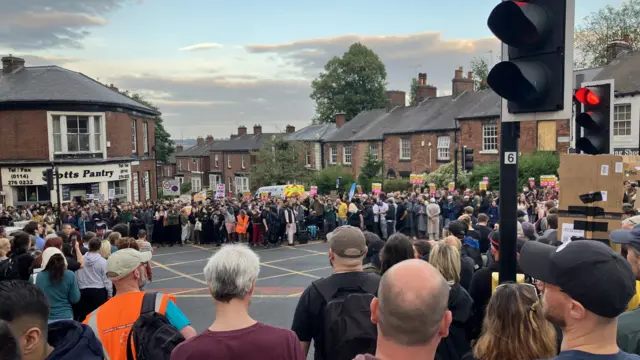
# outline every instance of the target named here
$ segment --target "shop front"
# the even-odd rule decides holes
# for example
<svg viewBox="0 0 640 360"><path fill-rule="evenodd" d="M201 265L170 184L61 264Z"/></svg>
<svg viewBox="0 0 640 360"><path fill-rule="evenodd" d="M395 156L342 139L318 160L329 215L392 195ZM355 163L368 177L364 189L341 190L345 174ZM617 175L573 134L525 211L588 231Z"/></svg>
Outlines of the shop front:
<svg viewBox="0 0 640 360"><path fill-rule="evenodd" d="M61 199L63 203L75 200L91 200L102 201L114 199L126 201L131 199L131 163L110 163L95 165L59 165L57 175L60 181ZM3 167L0 172L2 179L2 192L5 206L14 206L48 202L57 203L56 188L51 192L47 190L46 182L43 178L43 172L49 167L41 166L17 166L13 167Z"/></svg>

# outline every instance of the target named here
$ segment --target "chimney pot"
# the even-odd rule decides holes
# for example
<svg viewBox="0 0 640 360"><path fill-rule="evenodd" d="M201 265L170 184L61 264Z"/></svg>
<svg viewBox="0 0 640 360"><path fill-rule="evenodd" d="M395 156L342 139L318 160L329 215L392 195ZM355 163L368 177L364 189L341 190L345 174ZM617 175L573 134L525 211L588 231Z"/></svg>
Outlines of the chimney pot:
<svg viewBox="0 0 640 360"><path fill-rule="evenodd" d="M262 134L262 129L261 125L254 125L253 129L253 133L254 135L258 135Z"/></svg>
<svg viewBox="0 0 640 360"><path fill-rule="evenodd" d="M470 71L468 73L468 79L473 79L473 73L474 72Z"/></svg>
<svg viewBox="0 0 640 360"><path fill-rule="evenodd" d="M335 118L336 128L340 128L345 124L346 120L346 114L344 113L337 113L336 115L335 113Z"/></svg>
<svg viewBox="0 0 640 360"><path fill-rule="evenodd" d="M25 60L22 58L15 57L11 55L1 58L2 64L2 74L7 74L5 75L11 74L19 70L25 66Z"/></svg>
<svg viewBox="0 0 640 360"><path fill-rule="evenodd" d="M238 129L238 136L242 136L247 134L247 128L244 126L239 126Z"/></svg>
<svg viewBox="0 0 640 360"><path fill-rule="evenodd" d="M295 133L295 126L289 125L287 125L286 128L286 132L287 134L294 133Z"/></svg>
<svg viewBox="0 0 640 360"><path fill-rule="evenodd" d="M203 138L199 136L196 141L197 146L201 146L204 145L205 141L204 138Z"/></svg>

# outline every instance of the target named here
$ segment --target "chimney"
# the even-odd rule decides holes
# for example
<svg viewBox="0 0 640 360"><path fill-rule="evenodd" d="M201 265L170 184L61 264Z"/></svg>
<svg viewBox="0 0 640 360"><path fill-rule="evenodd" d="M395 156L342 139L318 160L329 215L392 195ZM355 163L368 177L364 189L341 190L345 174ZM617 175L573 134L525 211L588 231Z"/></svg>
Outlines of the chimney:
<svg viewBox="0 0 640 360"><path fill-rule="evenodd" d="M622 40L615 40L609 43L606 47L606 58L607 64L614 60L619 56L633 50L632 45L632 40L630 35L624 34Z"/></svg>
<svg viewBox="0 0 640 360"><path fill-rule="evenodd" d="M212 143L214 139L212 135L207 135L206 139L206 143L209 144L211 144Z"/></svg>
<svg viewBox="0 0 640 360"><path fill-rule="evenodd" d="M468 72L468 77L466 78L471 79L473 80L473 72L471 71Z"/></svg>
<svg viewBox="0 0 640 360"><path fill-rule="evenodd" d="M474 86L473 73L471 72L468 73L469 77L464 79L463 75L464 71L463 72L463 67L459 67L456 71L455 69L454 77L452 80L452 96L456 97L465 92L474 92Z"/></svg>
<svg viewBox="0 0 640 360"><path fill-rule="evenodd" d="M238 129L238 134L236 135L241 136L248 134L247 133L247 128L244 126L239 126Z"/></svg>
<svg viewBox="0 0 640 360"><path fill-rule="evenodd" d="M346 114L344 113L338 113L336 114L335 115L335 120L336 128L340 128L345 124L346 120Z"/></svg>
<svg viewBox="0 0 640 360"><path fill-rule="evenodd" d="M296 132L295 127L291 125L287 125L286 128L286 132L287 134L294 133Z"/></svg>
<svg viewBox="0 0 640 360"><path fill-rule="evenodd" d="M254 125L253 128L253 133L254 135L258 135L262 134L262 129L261 125Z"/></svg>
<svg viewBox="0 0 640 360"><path fill-rule="evenodd" d="M175 151L175 153L181 153L183 150L183 145L177 145Z"/></svg>
<svg viewBox="0 0 640 360"><path fill-rule="evenodd" d="M2 60L2 74L5 75L11 74L23 68L25 64L25 60L21 58L15 57L11 55L6 57L2 57L1 62Z"/></svg>
<svg viewBox="0 0 640 360"><path fill-rule="evenodd" d="M406 106L406 92L402 91L392 90L393 91L388 91L386 92L387 104L387 111L389 111L396 107L402 107Z"/></svg>
<svg viewBox="0 0 640 360"><path fill-rule="evenodd" d="M418 85L416 89L416 104L419 104L426 99L432 97L437 97L437 88L431 85L427 84L427 73L418 73Z"/></svg>
<svg viewBox="0 0 640 360"><path fill-rule="evenodd" d="M199 136L196 141L197 141L196 145L199 146L201 146L205 144L205 142L204 138L203 138Z"/></svg>

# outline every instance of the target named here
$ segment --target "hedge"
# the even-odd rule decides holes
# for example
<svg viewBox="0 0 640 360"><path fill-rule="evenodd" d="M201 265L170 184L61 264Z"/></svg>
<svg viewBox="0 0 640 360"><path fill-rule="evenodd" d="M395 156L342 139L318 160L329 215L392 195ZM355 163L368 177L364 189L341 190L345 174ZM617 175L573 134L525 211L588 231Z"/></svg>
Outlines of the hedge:
<svg viewBox="0 0 640 360"><path fill-rule="evenodd" d="M535 178L537 184L539 187L539 180L542 175L557 175L558 170L560 163L559 156L551 152L538 152L531 154L525 154L519 157L518 166L518 190L529 184L529 178ZM479 182L485 177L489 177L489 190L499 190L499 184L500 166L499 162L492 162L483 164L476 165L473 170L470 177L470 188L477 190Z"/></svg>

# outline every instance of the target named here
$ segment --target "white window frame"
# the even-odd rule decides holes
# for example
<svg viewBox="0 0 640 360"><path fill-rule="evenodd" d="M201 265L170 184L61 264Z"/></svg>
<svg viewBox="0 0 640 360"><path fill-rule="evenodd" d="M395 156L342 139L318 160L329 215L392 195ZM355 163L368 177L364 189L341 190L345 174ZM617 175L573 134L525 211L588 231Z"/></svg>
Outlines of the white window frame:
<svg viewBox="0 0 640 360"><path fill-rule="evenodd" d="M187 160L187 171L191 171L191 159L189 158L185 159Z"/></svg>
<svg viewBox="0 0 640 360"><path fill-rule="evenodd" d="M411 138L400 138L399 145L399 159L402 160L411 160Z"/></svg>
<svg viewBox="0 0 640 360"><path fill-rule="evenodd" d="M337 145L333 144L335 145L330 145L330 158L329 160L330 164L336 164L338 159L338 150Z"/></svg>
<svg viewBox="0 0 640 360"><path fill-rule="evenodd" d="M200 192L202 188L202 183L201 178L193 177L192 177L191 182L192 187L191 191L194 192Z"/></svg>
<svg viewBox="0 0 640 360"><path fill-rule="evenodd" d="M133 191L133 201L140 201L139 184L139 172L135 172L133 178L132 177Z"/></svg>
<svg viewBox="0 0 640 360"><path fill-rule="evenodd" d="M369 150L370 154L372 154L374 159L377 160L379 160L379 147L377 143L370 143L369 146Z"/></svg>
<svg viewBox="0 0 640 360"><path fill-rule="evenodd" d="M169 166L166 166L166 175L164 176L169 177L171 177L172 176L171 171L171 165L167 165Z"/></svg>
<svg viewBox="0 0 640 360"><path fill-rule="evenodd" d="M216 189L218 184L222 183L222 176L219 174L209 174L209 188L212 189Z"/></svg>
<svg viewBox="0 0 640 360"><path fill-rule="evenodd" d="M232 166L231 159L231 155L229 154L227 154L227 166L230 170Z"/></svg>
<svg viewBox="0 0 640 360"><path fill-rule="evenodd" d="M214 154L214 166L215 168L219 168L219 156L218 154Z"/></svg>
<svg viewBox="0 0 640 360"><path fill-rule="evenodd" d="M483 122L482 127L482 152L497 152L499 144L498 133L498 124L494 119L489 121Z"/></svg>
<svg viewBox="0 0 640 360"><path fill-rule="evenodd" d="M66 112L52 111L47 113L48 138L49 146L49 159L54 160L54 155L75 154L102 154L102 158L106 158L107 154L107 150L105 144L106 129L105 114L104 112ZM69 116L87 116L90 118L89 125L89 135L90 152L71 152L67 151L68 147L67 142L67 130L66 117ZM54 116L60 116L61 151L55 151L54 146L53 121ZM100 122L98 132L95 131L95 117L100 116ZM96 135L100 135L98 139L99 143L96 142Z"/></svg>
<svg viewBox="0 0 640 360"><path fill-rule="evenodd" d="M311 159L312 155L311 150L307 150L305 153L305 165L306 167L310 167L311 165Z"/></svg>
<svg viewBox="0 0 640 360"><path fill-rule="evenodd" d="M352 152L353 148L352 145L343 145L343 163L347 165L351 165L352 161Z"/></svg>
<svg viewBox="0 0 640 360"><path fill-rule="evenodd" d="M245 169L246 167L245 158L245 154L243 154L245 153L241 154L241 165L242 169Z"/></svg>
<svg viewBox="0 0 640 360"><path fill-rule="evenodd" d="M143 149L145 154L149 154L149 137L148 130L149 130L147 121L144 121L143 124Z"/></svg>
<svg viewBox="0 0 640 360"><path fill-rule="evenodd" d="M114 189L114 193L116 198L120 198L128 196L127 195L127 188L128 184L127 180L119 180L117 181L109 181L107 185L108 189ZM114 185L118 184L118 186L117 187Z"/></svg>
<svg viewBox="0 0 640 360"><path fill-rule="evenodd" d="M132 133L132 154L136 154L137 152L137 121L136 119L132 119L131 129Z"/></svg>
<svg viewBox="0 0 640 360"><path fill-rule="evenodd" d="M235 179L235 193L242 193L250 191L249 184L249 178L245 176L236 176Z"/></svg>
<svg viewBox="0 0 640 360"><path fill-rule="evenodd" d="M631 103L624 103L620 104L614 104L614 116L612 128L613 136L617 138L626 138L631 136L633 132L632 133L633 120L632 122L633 114L633 107ZM617 134L615 130L624 130L629 133L621 134ZM616 129L616 125L620 126L621 124L625 124L621 128ZM624 114L624 118L620 118L622 114ZM625 109L622 112L621 109Z"/></svg>
<svg viewBox="0 0 640 360"><path fill-rule="evenodd" d="M449 161L451 157L450 154L450 150L451 140L450 136L438 136L437 139L437 160L445 161Z"/></svg>
<svg viewBox="0 0 640 360"><path fill-rule="evenodd" d="M199 172L200 171L199 168L199 159L197 158L191 158L191 162L195 165L193 171Z"/></svg>
<svg viewBox="0 0 640 360"><path fill-rule="evenodd" d="M181 159L177 159L176 163L177 162L178 171L182 171L182 164Z"/></svg>
<svg viewBox="0 0 640 360"><path fill-rule="evenodd" d="M143 185L145 189L145 200L150 200L151 196L150 195L150 190L151 186L150 181L151 176L150 175L150 170L149 172L148 170L144 172L143 181Z"/></svg>

